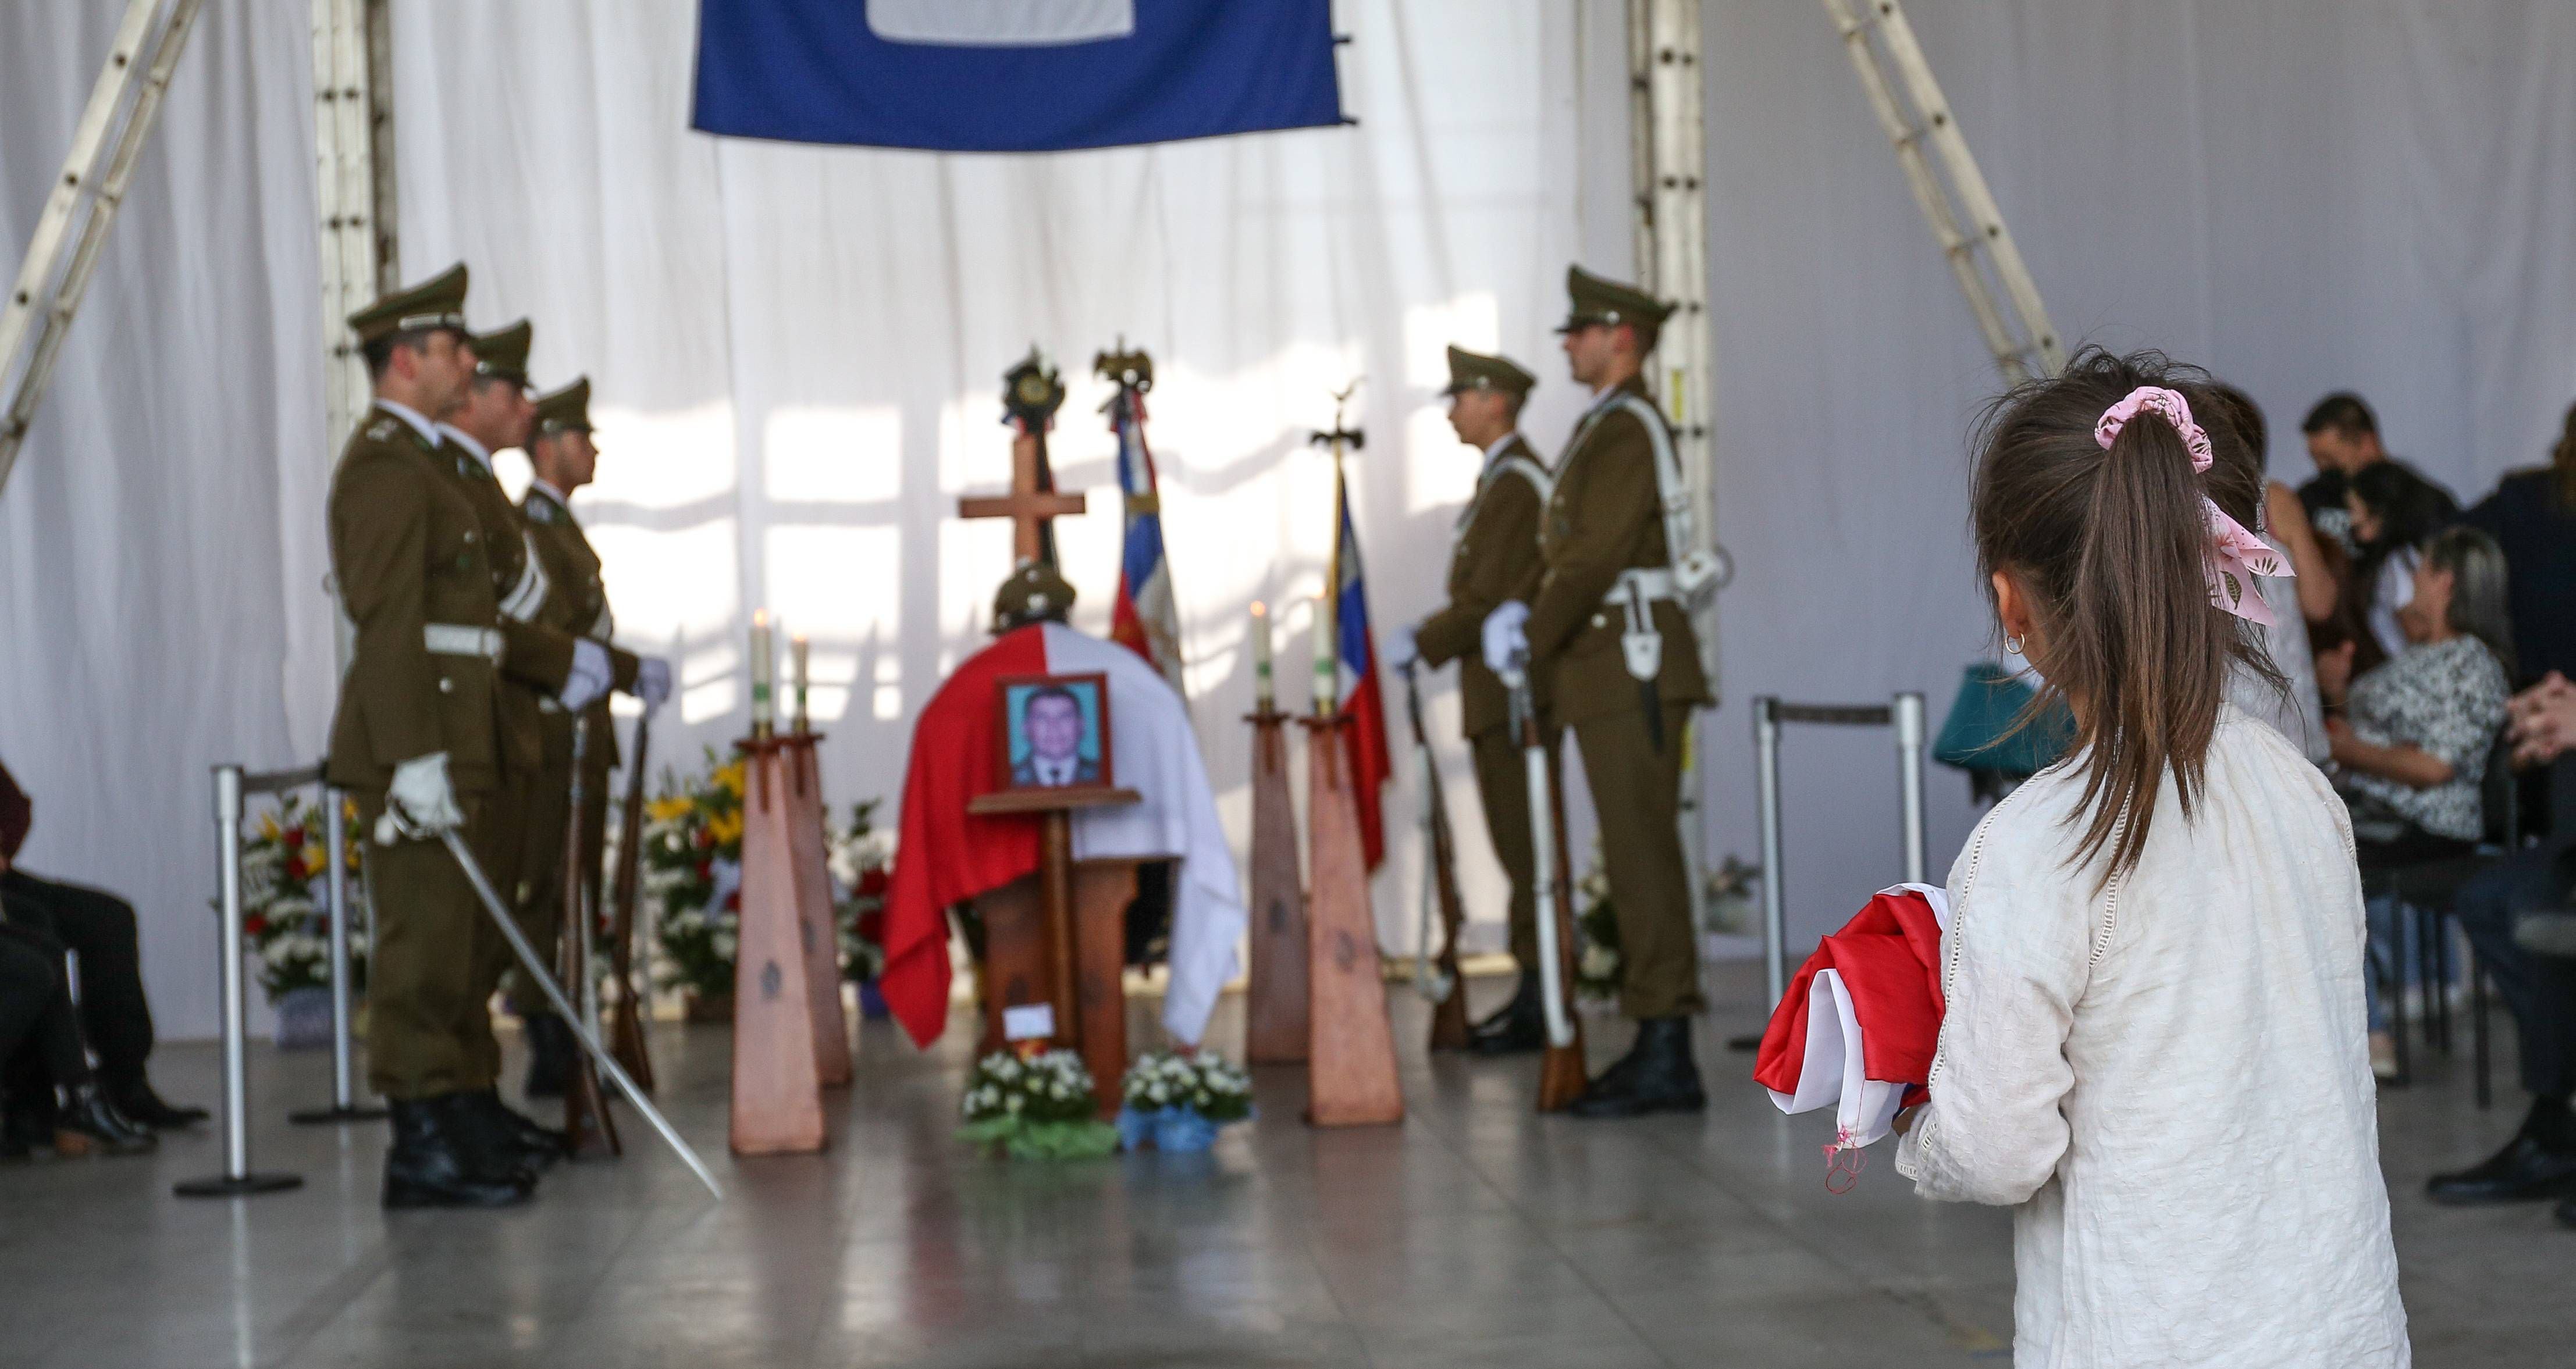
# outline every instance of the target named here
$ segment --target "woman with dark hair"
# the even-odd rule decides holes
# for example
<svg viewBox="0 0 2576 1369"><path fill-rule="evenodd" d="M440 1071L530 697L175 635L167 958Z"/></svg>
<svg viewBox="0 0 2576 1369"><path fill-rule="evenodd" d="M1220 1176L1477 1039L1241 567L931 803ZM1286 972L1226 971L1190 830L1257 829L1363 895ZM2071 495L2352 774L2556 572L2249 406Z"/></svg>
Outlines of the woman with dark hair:
<svg viewBox="0 0 2576 1369"><path fill-rule="evenodd" d="M2576 676L2576 405L2568 408L2548 466L2507 473L2494 492L2464 515L2461 521L2487 532L2501 547L2509 572L2509 611L2521 682L2537 682L2554 672Z"/></svg>
<svg viewBox="0 0 2576 1369"><path fill-rule="evenodd" d="M2286 567L2250 529L2261 487L2249 465L2215 459L2219 404L2202 375L2148 353L2126 359L2087 349L2056 376L2015 389L1985 425L1970 504L1978 556L2001 630L2077 723L2073 751L1994 805L1949 873L1941 977L1944 1012L1924 1103L1902 1116L1897 1166L1927 1197L2013 1208L2015 1364L2059 1366L2333 1365L2341 1369L2400 1369L2409 1355L2362 1035L2362 906L2344 812L2321 772L2275 729L2226 701L2236 671L2278 684L2252 630L2273 616L2253 583Z"/></svg>
<svg viewBox="0 0 2576 1369"><path fill-rule="evenodd" d="M2360 596L2361 617L2381 649L2394 658L2409 642L2397 616L2410 597L2418 548L2453 517L2449 498L2401 464L2383 460L2349 476L2345 495L2351 518L2351 533L2361 549L2353 567L2352 584Z"/></svg>
<svg viewBox="0 0 2576 1369"><path fill-rule="evenodd" d="M2257 585L2273 619L2260 630L2260 642L2282 679L2280 687L2241 669L2232 676L2229 701L2275 726L2313 762L2324 764L2328 754L2323 712L2315 678L2309 619L2328 617L2333 611L2337 587L2297 493L2284 483L2265 479L2268 426L2259 406L2243 390L2221 382L2212 386L2217 413L2237 440L2213 443L2217 461L2243 466L2242 478L2263 489L2263 518L2257 535L2290 565L2294 576L2261 578Z"/></svg>
<svg viewBox="0 0 2576 1369"><path fill-rule="evenodd" d="M2505 719L2513 654L2506 612L2506 572L2503 554L2483 531L2456 525L2433 536L2414 560L2409 599L2398 615L2409 644L2387 663L2354 679L2348 675L2351 645L2319 658L2319 682L2330 708L2341 702L2347 716L2329 720L2331 752L2352 817L2358 861L2366 871L2468 855L2484 832L2481 791L2490 749ZM2374 1071L2385 1077L2395 1073L2394 1047L2372 986L2371 1021ZM2392 957L2394 906L2373 904L2374 931Z"/></svg>

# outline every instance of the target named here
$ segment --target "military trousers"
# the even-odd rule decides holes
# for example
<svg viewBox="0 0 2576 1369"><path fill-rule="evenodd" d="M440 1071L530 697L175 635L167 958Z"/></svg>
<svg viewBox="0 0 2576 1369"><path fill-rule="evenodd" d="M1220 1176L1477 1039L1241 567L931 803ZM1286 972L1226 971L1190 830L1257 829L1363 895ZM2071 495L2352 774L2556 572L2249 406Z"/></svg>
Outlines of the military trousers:
<svg viewBox="0 0 2576 1369"><path fill-rule="evenodd" d="M1621 1010L1631 1018L1657 1018L1697 1012L1704 1008L1688 868L1678 829L1681 766L1691 708L1669 703L1662 708L1660 747L1649 731L1643 708L1577 721L1573 726L1596 812L1621 951Z"/></svg>
<svg viewBox="0 0 2576 1369"><path fill-rule="evenodd" d="M1509 881L1508 926L1510 952L1524 975L1535 975L1539 965L1536 928L1537 915L1533 827L1525 756L1511 727L1493 727L1469 739L1476 780L1487 829L1497 858ZM1548 746L1552 772L1556 769L1556 745Z"/></svg>
<svg viewBox="0 0 2576 1369"><path fill-rule="evenodd" d="M489 1019L489 989L481 974L487 944L497 938L466 876L441 840L404 838L387 845L374 840L374 829L387 804L385 790L357 791L365 877L373 914L369 969L368 1074L370 1087L387 1098L408 1101L491 1086L498 1061ZM460 794L469 845L488 867L492 858L489 793Z"/></svg>
<svg viewBox="0 0 2576 1369"><path fill-rule="evenodd" d="M571 762L568 734L559 737L550 728L546 752L546 767L531 789L524 830L518 924L551 963L560 966L565 884L565 847L571 794ZM587 879L598 880L607 809L607 771L602 767L585 762L582 867ZM520 1006L527 1012L544 1011L530 985ZM594 735L586 745L599 746L603 741Z"/></svg>
<svg viewBox="0 0 2576 1369"><path fill-rule="evenodd" d="M530 885L525 860L532 812L541 800L542 771L507 772L489 798L480 821L469 824L469 840L484 861L488 878L514 913L514 922L548 964L553 964L552 923L532 928L528 916ZM487 918L479 922L475 967L477 1000L486 1004L519 963L507 939ZM500 1049L485 1012L475 1047L496 1078L500 1068Z"/></svg>

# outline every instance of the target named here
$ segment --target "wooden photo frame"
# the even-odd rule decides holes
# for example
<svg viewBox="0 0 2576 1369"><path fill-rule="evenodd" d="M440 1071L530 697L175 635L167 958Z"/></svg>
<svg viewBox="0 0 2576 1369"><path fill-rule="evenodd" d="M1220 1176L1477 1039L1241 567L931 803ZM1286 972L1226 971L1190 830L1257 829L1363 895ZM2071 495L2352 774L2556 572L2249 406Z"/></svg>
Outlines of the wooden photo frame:
<svg viewBox="0 0 2576 1369"><path fill-rule="evenodd" d="M1026 674L998 676L994 685L1000 744L996 747L997 789L1006 792L1083 792L1115 789L1110 690L1106 672L1059 674ZM1031 708L1037 709L1037 731L1031 732Z"/></svg>

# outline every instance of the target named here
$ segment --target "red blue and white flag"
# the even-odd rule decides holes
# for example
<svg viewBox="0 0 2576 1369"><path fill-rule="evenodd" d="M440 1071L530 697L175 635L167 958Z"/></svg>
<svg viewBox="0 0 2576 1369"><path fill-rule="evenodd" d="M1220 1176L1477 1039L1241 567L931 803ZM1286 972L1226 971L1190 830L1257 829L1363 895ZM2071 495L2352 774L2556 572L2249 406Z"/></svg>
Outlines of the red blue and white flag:
<svg viewBox="0 0 2576 1369"><path fill-rule="evenodd" d="M1384 861L1385 843L1382 816L1382 790L1393 771L1387 721L1365 591L1364 570L1344 480L1336 461L1336 538L1330 574L1335 590L1334 615L1338 669L1338 709L1350 721L1343 733L1367 868L1374 870Z"/></svg>
<svg viewBox="0 0 2576 1369"><path fill-rule="evenodd" d="M1181 646L1177 610L1160 522L1157 474L1144 432L1145 414L1142 389L1123 384L1109 406L1111 425L1118 439L1118 472L1124 500L1125 524L1119 583L1113 605L1111 639L1142 655L1184 699Z"/></svg>

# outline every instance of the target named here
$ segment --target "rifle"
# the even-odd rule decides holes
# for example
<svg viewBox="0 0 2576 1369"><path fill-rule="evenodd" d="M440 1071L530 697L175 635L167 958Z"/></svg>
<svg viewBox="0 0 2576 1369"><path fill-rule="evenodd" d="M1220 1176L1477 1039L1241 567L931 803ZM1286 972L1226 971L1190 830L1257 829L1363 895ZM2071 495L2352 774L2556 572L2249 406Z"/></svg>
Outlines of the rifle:
<svg viewBox="0 0 2576 1369"><path fill-rule="evenodd" d="M585 756L590 719L586 710L574 715L566 846L561 868L564 880L563 913L558 949L564 979L578 989L577 1003L585 1030L595 1028L596 986L590 967L590 945L593 933L592 906L585 894L587 888ZM565 1090L565 1147L575 1158L622 1155L622 1147L607 1108L597 1069L587 1057L577 1059Z"/></svg>
<svg viewBox="0 0 2576 1369"><path fill-rule="evenodd" d="M620 993L611 1014L610 1042L618 1061L644 1090L653 1090L655 1082L641 1016L645 995L636 982L634 945L637 929L645 801L644 794L651 711L649 707L635 725L612 889L611 952L613 974Z"/></svg>
<svg viewBox="0 0 2576 1369"><path fill-rule="evenodd" d="M1399 670L1405 685L1408 718L1424 786L1428 868L1422 888L1414 985L1432 1005L1429 1046L1431 1050L1465 1049L1469 1042L1469 1029L1458 961L1458 943L1465 915L1456 879L1454 835L1449 823L1441 778L1429 744L1417 682L1418 663L1408 663ZM1444 941L1436 960L1431 951L1431 917L1436 895Z"/></svg>
<svg viewBox="0 0 2576 1369"><path fill-rule="evenodd" d="M1525 650L1517 652L1501 676L1510 692L1511 718L1523 751L1531 816L1537 939L1547 1041L1543 1058L1537 1104L1540 1112L1560 1111L1583 1093L1586 1086L1583 1049L1570 995L1575 980L1573 956L1575 937L1570 878L1560 862L1565 843L1563 807L1528 681L1528 658Z"/></svg>

